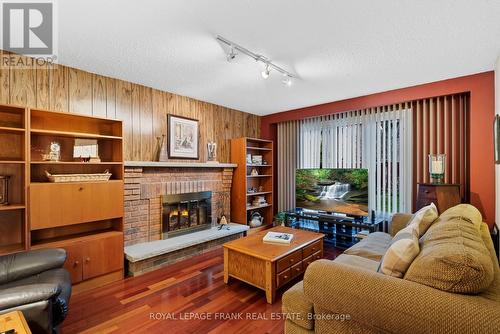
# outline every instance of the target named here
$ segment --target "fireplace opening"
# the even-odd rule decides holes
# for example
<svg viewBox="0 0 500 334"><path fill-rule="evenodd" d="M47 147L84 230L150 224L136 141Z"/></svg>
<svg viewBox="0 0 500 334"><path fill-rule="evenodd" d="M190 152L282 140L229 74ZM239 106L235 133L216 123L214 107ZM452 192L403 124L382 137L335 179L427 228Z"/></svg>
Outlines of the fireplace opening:
<svg viewBox="0 0 500 334"><path fill-rule="evenodd" d="M197 192L195 193L188 193L162 196L162 238L164 239L211 228L211 204L212 192Z"/></svg>

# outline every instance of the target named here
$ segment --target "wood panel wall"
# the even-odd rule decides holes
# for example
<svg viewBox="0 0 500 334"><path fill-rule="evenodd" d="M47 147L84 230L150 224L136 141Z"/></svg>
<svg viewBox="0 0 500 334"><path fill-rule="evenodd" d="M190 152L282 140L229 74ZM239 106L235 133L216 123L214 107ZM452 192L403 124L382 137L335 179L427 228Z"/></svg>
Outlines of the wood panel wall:
<svg viewBox="0 0 500 334"><path fill-rule="evenodd" d="M39 66L35 64L22 69L11 67L0 66L0 104L12 104L47 110L70 112L122 120L124 125L125 160L148 161L154 160L157 137L167 133L167 115L171 114L198 119L200 127L200 161L206 161L206 144L210 139L218 143L218 160L222 162L230 162L230 146L229 139L239 137L260 137L260 117L250 114L136 84L91 73L61 65L51 65ZM26 60L25 56L15 56ZM1 49L0 53L8 54Z"/></svg>

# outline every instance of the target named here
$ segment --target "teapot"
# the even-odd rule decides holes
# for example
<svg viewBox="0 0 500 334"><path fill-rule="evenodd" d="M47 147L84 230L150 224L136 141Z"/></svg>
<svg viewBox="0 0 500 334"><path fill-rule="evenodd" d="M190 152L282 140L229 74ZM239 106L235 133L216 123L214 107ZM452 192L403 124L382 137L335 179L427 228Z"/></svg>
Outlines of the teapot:
<svg viewBox="0 0 500 334"><path fill-rule="evenodd" d="M264 218L257 212L253 212L250 217L249 226L252 227L252 228L261 226L263 224Z"/></svg>

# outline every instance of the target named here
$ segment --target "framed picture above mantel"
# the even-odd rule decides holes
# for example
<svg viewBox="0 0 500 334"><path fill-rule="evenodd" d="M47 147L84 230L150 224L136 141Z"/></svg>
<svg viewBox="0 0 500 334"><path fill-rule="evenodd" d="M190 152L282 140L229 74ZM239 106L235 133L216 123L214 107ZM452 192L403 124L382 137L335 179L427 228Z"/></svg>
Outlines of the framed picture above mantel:
<svg viewBox="0 0 500 334"><path fill-rule="evenodd" d="M171 159L199 159L199 124L198 120L172 115L168 115L168 157Z"/></svg>

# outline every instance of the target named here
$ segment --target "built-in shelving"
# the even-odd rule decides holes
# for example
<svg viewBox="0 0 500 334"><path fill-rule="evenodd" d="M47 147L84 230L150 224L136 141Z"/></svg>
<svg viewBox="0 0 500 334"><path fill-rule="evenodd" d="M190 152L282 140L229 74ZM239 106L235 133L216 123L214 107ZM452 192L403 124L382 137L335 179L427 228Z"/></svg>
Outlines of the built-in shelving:
<svg viewBox="0 0 500 334"><path fill-rule="evenodd" d="M263 226L256 228L251 228L247 233L252 233L272 226L273 218L273 145L272 141L261 139L245 137L231 140L231 162L238 166L233 173L233 182L231 198L231 221L242 224L248 224L251 215L255 212L259 212L264 219ZM260 155L268 164L258 164L248 163L247 159L247 155ZM263 196L266 201L265 205L254 206L252 203L257 196ZM251 175L251 169L257 169L258 175ZM251 188L254 192L249 192Z"/></svg>
<svg viewBox="0 0 500 334"><path fill-rule="evenodd" d="M0 255L32 249L59 247L67 249L65 268L69 271L75 288L83 281L82 288L123 278L123 142L121 121L92 117L70 113L54 112L0 104L0 175L9 176L9 193L8 204L0 205ZM113 174L110 181L50 183L44 171L55 174L103 173L106 169ZM76 138L97 140L100 162L82 162L72 156ZM43 160L52 142L58 142L61 148L60 161L49 161Z"/></svg>
<svg viewBox="0 0 500 334"><path fill-rule="evenodd" d="M27 228L27 223L26 202L27 196L28 174L26 161L28 156L27 149L27 133L26 129L27 119L27 108L5 105L0 105L0 175L9 176L8 186L9 190L8 205L0 205L0 254L4 254L22 251L28 249L29 239Z"/></svg>

